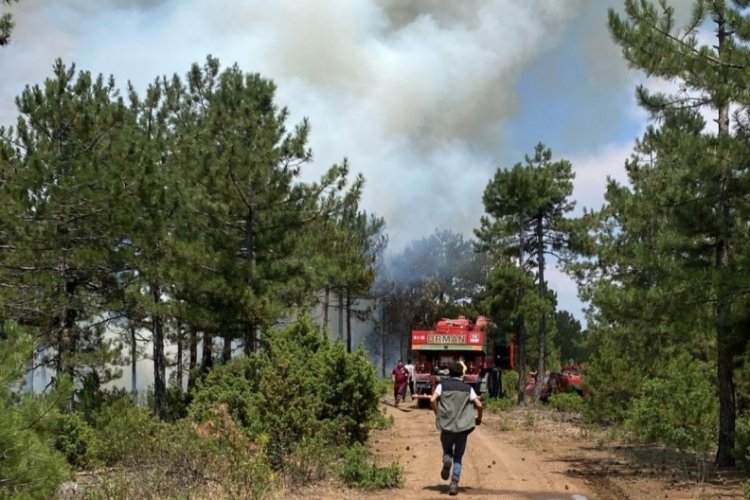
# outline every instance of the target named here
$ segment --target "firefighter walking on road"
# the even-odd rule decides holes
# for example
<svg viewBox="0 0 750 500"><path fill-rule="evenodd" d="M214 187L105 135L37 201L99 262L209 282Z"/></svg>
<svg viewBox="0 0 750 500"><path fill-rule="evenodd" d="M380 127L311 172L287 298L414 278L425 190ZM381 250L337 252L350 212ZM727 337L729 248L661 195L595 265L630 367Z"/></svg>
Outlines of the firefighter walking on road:
<svg viewBox="0 0 750 500"><path fill-rule="evenodd" d="M415 389L414 385L415 381L415 367L411 359L408 359L405 367L409 374L408 386L410 395L410 400L413 401L414 399Z"/></svg>
<svg viewBox="0 0 750 500"><path fill-rule="evenodd" d="M402 360L399 360L396 367L392 370L392 381L394 388L394 402L395 407L398 407L400 401L404 400L409 379L409 372L404 366Z"/></svg>
<svg viewBox="0 0 750 500"><path fill-rule="evenodd" d="M448 366L450 378L441 380L435 389L430 399L432 409L436 416L436 424L441 433L440 437L442 448L442 463L441 476L443 480L451 479L448 491L449 495L457 495L462 465L462 459L466 449L468 435L473 431L476 426L481 424L483 408L480 400L472 387L461 380L462 372L461 366L454 362Z"/></svg>

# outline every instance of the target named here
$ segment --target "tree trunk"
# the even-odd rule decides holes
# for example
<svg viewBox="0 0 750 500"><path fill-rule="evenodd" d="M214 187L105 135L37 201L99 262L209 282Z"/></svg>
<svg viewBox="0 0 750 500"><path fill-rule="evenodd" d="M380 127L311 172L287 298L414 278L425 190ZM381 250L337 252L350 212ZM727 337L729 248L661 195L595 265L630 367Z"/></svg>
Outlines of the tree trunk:
<svg viewBox="0 0 750 500"><path fill-rule="evenodd" d="M730 257L728 239L724 237L720 237L717 242L716 251L716 263L718 279L717 300L715 312L716 316L717 366L717 377L719 401L719 426L718 445L715 460L716 467L732 467L736 464L734 455L736 424L736 408L733 359L734 355L733 342L733 334L731 322L731 300L726 283ZM721 199L720 204L720 211L723 221L721 232L728 231L731 223L727 199Z"/></svg>
<svg viewBox="0 0 750 500"><path fill-rule="evenodd" d="M244 326L243 341L244 345L243 347L243 351L245 355L249 355L256 350L257 345L257 341L256 328L255 323L251 322L247 322Z"/></svg>
<svg viewBox="0 0 750 500"><path fill-rule="evenodd" d="M56 372L58 376L64 373L67 373L71 381L75 381L75 364L73 361L75 357L77 348L76 329L77 310L69 305L73 303L76 283L67 279L63 287L64 291L63 300L65 301L62 309L61 318L61 328L58 334L58 340L56 364Z"/></svg>
<svg viewBox="0 0 750 500"><path fill-rule="evenodd" d="M231 358L231 348L232 338L228 334L223 336L222 357L222 362L224 363L228 362Z"/></svg>
<svg viewBox="0 0 750 500"><path fill-rule="evenodd" d="M518 321L517 343L518 351L518 370L519 376L517 400L518 405L523 404L525 396L524 391L527 379L526 368L526 361L525 330L523 318ZM519 249L519 260L518 264L522 269L524 260L523 249L523 220L519 220L519 227L518 239ZM519 302L523 292L519 290Z"/></svg>
<svg viewBox="0 0 750 500"><path fill-rule="evenodd" d="M55 376L59 378L59 374L64 373L65 367L65 328L61 321L57 330L55 352L53 365L55 372Z"/></svg>
<svg viewBox="0 0 750 500"><path fill-rule="evenodd" d="M381 330L382 338L382 377L385 378L386 374L386 362L387 336L386 315L386 307L384 304L381 315L382 321L382 332Z"/></svg>
<svg viewBox="0 0 750 500"><path fill-rule="evenodd" d="M156 414L160 420L166 419L166 365L164 351L164 342L163 319L160 313L153 313L152 318L153 342L154 382L154 395ZM152 296L155 306L159 306L161 295L160 286L151 287L153 291Z"/></svg>
<svg viewBox="0 0 750 500"><path fill-rule="evenodd" d="M719 278L716 309L717 363L717 373L719 397L719 427L718 446L714 463L719 467L730 467L735 465L734 451L736 424L736 411L732 341L731 310L731 301L725 281L730 261L730 254L728 233L731 229L731 216L726 188L726 175L722 173L722 194L719 203L719 212L722 220L719 226L722 233L717 240L716 253L716 265ZM721 138L729 136L729 102L721 102L716 104L718 109L718 132L720 148L722 144ZM716 17L717 27L718 49L720 60L726 48L726 39L728 35L724 19L720 13ZM719 151L719 160L725 162L723 152ZM723 77L726 82L726 68L722 67ZM727 165L721 164L719 168L724 170Z"/></svg>
<svg viewBox="0 0 750 500"><path fill-rule="evenodd" d="M137 394L137 359L138 355L137 350L137 344L136 329L134 325L129 325L130 336L130 340L131 354L130 358L131 372L131 391L134 395Z"/></svg>
<svg viewBox="0 0 750 500"><path fill-rule="evenodd" d="M248 281L247 286L252 288L254 284L256 259L255 248L255 224L254 211L252 206L248 205L247 217L245 223L245 257L249 264L248 273ZM254 320L247 322L244 326L244 350L245 355L249 355L255 351L257 338L256 335L256 322L257 318L253 316Z"/></svg>
<svg viewBox="0 0 750 500"><path fill-rule="evenodd" d="M327 336L328 328L329 312L330 292L330 288L327 284L324 289L323 312L323 330Z"/></svg>
<svg viewBox="0 0 750 500"><path fill-rule="evenodd" d="M176 371L177 369L176 382L178 387L181 393L183 391L184 369L184 359L183 361L184 353L184 331L181 322L177 321L177 358Z"/></svg>
<svg viewBox="0 0 750 500"><path fill-rule="evenodd" d="M540 401L541 393L546 372L545 365L546 337L546 313L543 310L539 319L538 354L537 373L534 390L534 397L535 401ZM537 242L538 288L540 299L543 303L546 299L545 269L543 220L540 215L537 220L536 231Z"/></svg>
<svg viewBox="0 0 750 500"><path fill-rule="evenodd" d="M201 366L201 372L205 374L209 371L213 364L212 353L213 335L208 332L204 332L203 335L202 353Z"/></svg>
<svg viewBox="0 0 750 500"><path fill-rule="evenodd" d="M731 333L730 329L722 328L720 333L717 329L718 339L717 371L719 395L719 427L718 446L714 463L719 467L733 467L736 462L734 455L736 423L736 410L735 387L732 368L733 354L728 337ZM717 314L725 315L723 311L717 311Z"/></svg>
<svg viewBox="0 0 750 500"><path fill-rule="evenodd" d="M344 300L342 294L338 293L338 338L342 341L344 338Z"/></svg>
<svg viewBox="0 0 750 500"><path fill-rule="evenodd" d="M524 403L525 396L524 392L527 382L527 377L525 345L525 329L523 325L523 321L520 321L517 334L518 362L517 367L519 375L518 390L517 396L519 405Z"/></svg>
<svg viewBox="0 0 750 500"><path fill-rule="evenodd" d="M65 296L66 304L63 311L64 322L63 327L62 343L60 346L60 351L66 351L67 362L65 362L64 356L60 356L60 370L57 374L67 373L71 382L75 382L76 377L75 368L75 360L77 352L77 329L76 324L78 313L76 309L70 306L73 302L77 283L69 280L65 284ZM75 398L73 393L71 393L67 406L68 411L73 411L75 406Z"/></svg>
<svg viewBox="0 0 750 500"><path fill-rule="evenodd" d="M351 323L352 307L352 302L351 291L347 289L346 294L346 338L347 352L350 353L352 352L352 327Z"/></svg>
<svg viewBox="0 0 750 500"><path fill-rule="evenodd" d="M194 387L197 370L197 350L198 338L196 330L192 327L190 327L189 338L189 355L188 378L188 390L190 390Z"/></svg>

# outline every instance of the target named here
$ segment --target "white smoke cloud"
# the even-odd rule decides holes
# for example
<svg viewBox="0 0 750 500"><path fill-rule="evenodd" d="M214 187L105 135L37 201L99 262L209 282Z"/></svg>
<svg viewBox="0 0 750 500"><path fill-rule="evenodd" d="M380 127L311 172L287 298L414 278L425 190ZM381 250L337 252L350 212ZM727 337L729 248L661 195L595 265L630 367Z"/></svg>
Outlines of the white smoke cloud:
<svg viewBox="0 0 750 500"><path fill-rule="evenodd" d="M554 154L571 160L577 174L575 194L579 206L597 207L601 202L606 175L624 175L623 165L639 129L625 138L609 139L605 136L622 122L643 119L632 98L628 108L608 109L612 101L621 107L623 91L631 95L638 73L628 70L606 29L606 8L621 8L622 1L476 0L327 0L318 2L241 0L67 0L34 0L12 5L17 24L11 45L0 50L0 125L15 121L13 99L26 84L40 83L49 76L55 57L94 73L113 74L123 89L129 79L141 90L158 75L184 74L193 62L202 62L208 53L219 57L225 67L236 62L244 70L272 78L278 85L277 103L290 108L292 124L308 116L312 125L311 146L316 160L305 175L312 179L333 163L348 157L354 172L362 172L367 179L362 207L386 219L392 252L440 227L470 236L483 212L481 193L497 168L512 165L539 140L553 146ZM592 98L590 106L575 106L554 138L550 126L556 115L530 125L518 119L534 104L533 96L520 100L522 77L545 57L554 57L555 63L539 73L538 89L550 101ZM570 67L568 50L578 52L576 78L562 87L558 77Z"/></svg>
<svg viewBox="0 0 750 500"><path fill-rule="evenodd" d="M67 2L41 0L21 3L14 7L17 23L12 45L0 51L0 70L4 76L0 96L0 123L12 123L15 115L11 100L28 83L42 83L57 56L95 73L113 74L123 88L128 79L141 89L160 74L185 73L192 62L203 60L208 53L218 56L225 66L237 62L245 71L256 71L278 82L278 104L289 106L294 123L306 116L311 119L315 173L347 156L355 172L362 172L368 180L362 207L386 218L393 247L399 247L440 227L470 233L481 215L481 192L497 166L504 144L505 129L521 107L515 87L520 76L538 55L556 44L567 23L581 6L581 1L549 2L545 0L399 1L394 0L302 2L287 0L272 2L228 0L214 2L180 1L75 0Z"/></svg>

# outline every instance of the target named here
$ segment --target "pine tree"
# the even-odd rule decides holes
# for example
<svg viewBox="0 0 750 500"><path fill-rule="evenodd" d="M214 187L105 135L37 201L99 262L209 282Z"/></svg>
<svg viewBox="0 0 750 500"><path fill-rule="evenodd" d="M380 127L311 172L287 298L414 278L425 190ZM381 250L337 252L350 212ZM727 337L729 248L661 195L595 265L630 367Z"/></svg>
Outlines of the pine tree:
<svg viewBox="0 0 750 500"><path fill-rule="evenodd" d="M609 27L627 62L651 76L673 82L680 89L672 96L650 93L642 86L637 89L640 102L664 126L662 131L650 130L637 150L637 157L627 166L634 185L633 197L628 193L618 194L624 201L637 205L632 213L655 218L651 237L655 248L664 249L659 255L674 274L668 277L651 267L660 285L681 276L688 280L682 286L696 287L706 295L693 298L704 307L713 303L713 309L705 320L715 332L717 377L720 408L718 446L716 460L718 466L732 466L736 415L733 359L736 346L734 328L736 303L743 298L738 282L745 233L743 220L747 213L743 196L747 191L743 165L747 164L744 145L739 145L731 132L730 108L734 104L747 105L747 67L750 20L743 10L749 5L745 0L701 0L694 2L691 18L684 28L676 27L673 8L664 0L655 5L647 1L626 0L624 17L610 9ZM696 111L702 108L711 109L716 115L717 133L709 133ZM709 22L716 36L715 46L701 45L698 33ZM635 254L640 261L649 257ZM662 192L651 189L657 184Z"/></svg>
<svg viewBox="0 0 750 500"><path fill-rule="evenodd" d="M0 139L2 143L0 195L4 201L0 281L3 285L2 315L29 327L36 335L35 343L53 350L52 364L59 378L65 372L75 380L93 370L98 370L100 381L105 382L117 375L110 365L118 359L118 353L104 335L117 289L117 273L123 269L117 249L122 234L114 223L117 204L126 193L127 182L121 176L129 147L121 132L127 125L128 113L111 79L97 78L56 61L53 75L41 86L27 87L16 100L20 115L15 129L0 129Z"/></svg>
<svg viewBox="0 0 750 500"><path fill-rule="evenodd" d="M132 187L132 196L126 199L118 212L123 217L117 224L125 230L121 251L126 255L127 271L121 275L126 288L125 303L130 328L145 329L151 331L152 354L154 373L154 397L156 413L163 420L166 416L166 361L165 350L167 330L175 314L171 306L174 301L174 287L175 263L173 245L176 221L183 220L177 215L180 205L176 184L183 167L180 156L176 154L176 123L184 96L184 90L179 81L161 78L149 86L142 100L132 87L129 92L130 111L136 120L129 134L130 149L126 175Z"/></svg>
<svg viewBox="0 0 750 500"><path fill-rule="evenodd" d="M569 311L557 311L555 314L555 319L557 335L557 343L560 347L560 355L563 365L571 364L579 364L587 361L588 355L585 345L586 336L579 321Z"/></svg>
<svg viewBox="0 0 750 500"><path fill-rule="evenodd" d="M355 302L359 299L368 296L375 279L375 262L385 249L387 239L383 232L385 223L383 219L359 210L357 205L353 205L343 212L337 223L338 229L335 252L330 255L333 266L329 283L332 290L339 295L345 316L347 353L353 352L352 339L352 316L363 320L370 309L361 310L355 309Z"/></svg>
<svg viewBox="0 0 750 500"><path fill-rule="evenodd" d="M462 234L447 230L436 230L434 233L424 238L410 242L401 253L391 259L388 266L391 279L408 287L424 288L424 292L429 294L437 307L436 316L430 316L430 321L435 321L441 317L451 317L469 312L461 310L480 293L488 271L486 254L474 252L474 240L464 238Z"/></svg>
<svg viewBox="0 0 750 500"><path fill-rule="evenodd" d="M488 183L483 196L486 214L481 220L481 227L474 232L480 241L479 249L489 252L497 258L497 262L505 264L510 258L525 270L534 270L537 288L538 348L537 374L545 374L546 349L548 344L548 318L555 308L548 291L545 276L547 255L562 256L562 252L569 250L572 237L564 216L573 209L575 203L568 200L572 192L574 176L570 162L564 160L552 161L551 150L540 143L535 147L534 156L526 156L525 163L518 163L510 170L498 169L493 179ZM535 399L539 398L544 377L538 375L535 388ZM525 350L524 335L519 334L519 355L523 356ZM525 374L521 373L520 380L524 380Z"/></svg>
<svg viewBox="0 0 750 500"><path fill-rule="evenodd" d="M4 13L0 18L0 46L7 45L10 41L11 34L13 29L15 25L12 15L9 13ZM2 0L0 3L7 5L11 5L12 3L16 3L20 0Z"/></svg>
<svg viewBox="0 0 750 500"><path fill-rule="evenodd" d="M306 144L310 126L304 121L290 132L286 128L287 110L274 104L275 85L257 74L246 74L236 66L221 71L218 60L209 57L203 66L194 65L187 77L191 129L180 140L181 153L190 156L190 162L185 164L183 200L189 211L195 214L188 229L178 229L193 234L194 242L184 247L183 260L192 263L193 277L182 277L194 285L191 290L182 289L185 300L205 312L202 330L223 335L225 340L242 339L246 353L255 349L259 330L270 325L291 307L300 307L320 284L317 271L308 267L306 259L311 254L309 232L320 227L319 220L335 216L358 199L362 184L361 176L350 183L348 164L334 165L323 174L318 182L308 183L300 181L301 169L312 157Z"/></svg>

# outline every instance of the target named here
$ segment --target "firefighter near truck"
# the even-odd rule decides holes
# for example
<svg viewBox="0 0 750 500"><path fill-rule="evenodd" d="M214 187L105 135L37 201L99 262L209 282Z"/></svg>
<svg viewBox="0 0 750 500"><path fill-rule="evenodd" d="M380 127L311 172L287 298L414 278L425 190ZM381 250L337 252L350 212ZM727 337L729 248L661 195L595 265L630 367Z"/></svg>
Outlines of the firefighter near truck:
<svg viewBox="0 0 750 500"><path fill-rule="evenodd" d="M411 347L415 364L414 386L419 407L429 406L429 399L435 387L443 377L448 377L447 367L452 363L458 363L465 367L463 381L472 386L478 395L487 390L493 391L493 375L495 394L499 389L499 370L503 368L513 368L515 355L512 340L502 345L491 339L489 333L491 322L488 318L481 316L474 321L463 316L454 319L444 318L438 321L432 330L411 330Z"/></svg>

